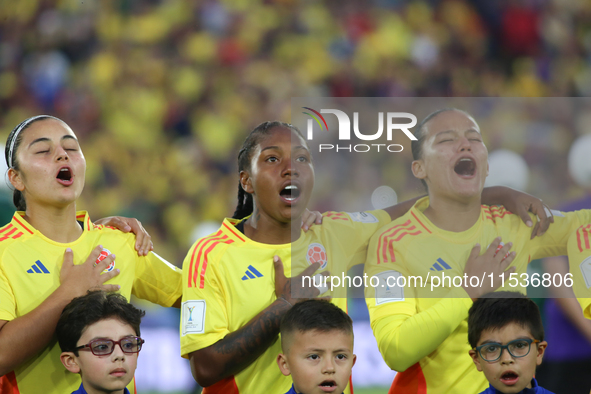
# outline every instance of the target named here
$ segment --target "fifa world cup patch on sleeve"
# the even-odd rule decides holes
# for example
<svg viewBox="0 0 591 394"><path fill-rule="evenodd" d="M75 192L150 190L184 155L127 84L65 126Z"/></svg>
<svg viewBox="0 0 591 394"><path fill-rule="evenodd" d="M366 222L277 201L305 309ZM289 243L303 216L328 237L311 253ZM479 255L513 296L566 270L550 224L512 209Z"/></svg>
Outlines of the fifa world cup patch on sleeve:
<svg viewBox="0 0 591 394"><path fill-rule="evenodd" d="M355 222L368 223L376 223L380 221L373 215L373 214L365 212L346 212L351 218L351 220Z"/></svg>
<svg viewBox="0 0 591 394"><path fill-rule="evenodd" d="M200 334L204 333L204 326L206 307L206 300L191 300L182 303L181 313L182 329L182 335L184 336L188 334Z"/></svg>
<svg viewBox="0 0 591 394"><path fill-rule="evenodd" d="M591 287L591 257L587 257L580 265L580 269L583 277L585 281L586 287L589 288Z"/></svg>
<svg viewBox="0 0 591 394"><path fill-rule="evenodd" d="M375 288L376 301L376 305L387 303L404 301L404 286L400 286L403 282L400 278L404 279L399 271L392 270L388 270L375 275L375 277L379 279L379 282Z"/></svg>

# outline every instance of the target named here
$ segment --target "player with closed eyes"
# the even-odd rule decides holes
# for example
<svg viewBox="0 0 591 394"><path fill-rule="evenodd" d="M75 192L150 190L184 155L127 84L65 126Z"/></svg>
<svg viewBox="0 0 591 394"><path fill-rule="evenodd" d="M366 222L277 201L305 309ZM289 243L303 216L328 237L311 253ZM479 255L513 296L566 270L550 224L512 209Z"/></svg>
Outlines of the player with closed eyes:
<svg viewBox="0 0 591 394"><path fill-rule="evenodd" d="M60 350L53 334L61 312L73 298L84 295L90 289L100 289L119 292L129 300L131 294L164 306L180 305L181 289L181 271L150 251L151 241L143 233L141 239L108 226L92 222L87 211L77 211L76 202L84 187L86 162L76 135L66 123L52 116L42 115L27 119L12 130L7 140L5 154L8 167L8 177L14 189L14 202L17 209L10 223L0 229L0 392L29 394L46 393L70 393L81 385L79 376L65 372L60 362ZM133 382L129 385L131 393L135 392ZM120 218L106 224L121 223ZM141 229L138 221L131 223Z"/></svg>

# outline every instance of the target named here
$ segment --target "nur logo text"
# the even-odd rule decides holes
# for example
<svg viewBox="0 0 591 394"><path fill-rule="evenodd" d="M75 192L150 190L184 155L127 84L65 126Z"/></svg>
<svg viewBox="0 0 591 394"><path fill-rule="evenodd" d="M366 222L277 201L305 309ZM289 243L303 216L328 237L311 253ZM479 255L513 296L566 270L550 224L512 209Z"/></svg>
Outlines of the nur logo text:
<svg viewBox="0 0 591 394"><path fill-rule="evenodd" d="M321 109L317 111L309 107L302 107L310 112L302 112L310 117L307 122L307 132L306 136L307 140L314 140L314 123L318 125L321 131L329 132L328 126L325 117L321 114L332 114L336 116L338 124L338 137L339 141L351 141L351 129L356 138L363 141L375 141L382 137L385 128L386 132L386 137L389 142L393 140L395 131L401 131L405 136L411 140L418 140L409 130L417 124L417 120L416 116L410 113L402 112L387 112L384 116L384 112L378 112L378 130L372 134L365 134L360 131L359 126L359 112L353 112L353 126L348 115L343 111L336 109ZM385 144L373 143L371 144L319 144L319 152L330 150L338 151L359 152L368 152L375 149L378 153L381 149L391 152L402 152L403 146L399 144ZM384 117L386 120L386 125L384 128Z"/></svg>

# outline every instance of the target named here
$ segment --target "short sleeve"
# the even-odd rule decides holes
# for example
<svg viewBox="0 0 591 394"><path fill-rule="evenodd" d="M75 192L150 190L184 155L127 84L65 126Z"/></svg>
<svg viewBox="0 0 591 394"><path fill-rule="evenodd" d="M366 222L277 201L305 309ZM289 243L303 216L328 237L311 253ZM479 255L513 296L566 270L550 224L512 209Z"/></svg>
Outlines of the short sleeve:
<svg viewBox="0 0 591 394"><path fill-rule="evenodd" d="M137 258L134 283L133 282L132 294L139 298L147 300L165 307L170 307L182 296L182 275L181 270L168 262L155 253L151 252L146 256L142 256Z"/></svg>
<svg viewBox="0 0 591 394"><path fill-rule="evenodd" d="M570 237L568 243L568 253L570 274L572 275L572 284L575 295L582 308L585 317L591 320L591 225L585 225L579 227Z"/></svg>
<svg viewBox="0 0 591 394"><path fill-rule="evenodd" d="M225 293L218 276L219 263L215 258L208 262L209 268L200 275L198 280L193 280L189 277L192 271L192 263L199 267L198 261L192 261L192 251L198 246L194 245L189 252L183 264L183 284L180 331L181 356L187 358L190 353L212 345L222 339L230 333Z"/></svg>
<svg viewBox="0 0 591 394"><path fill-rule="evenodd" d="M591 223L591 210L587 209L571 212L564 212L553 210L554 222L542 236L536 237L531 241L534 245L532 252L532 259L542 258L544 257L565 255L567 252L567 243L569 238L577 229L580 225L586 225Z"/></svg>
<svg viewBox="0 0 591 394"><path fill-rule="evenodd" d="M380 210L357 212L326 212L323 216L323 226L328 221L336 233L332 238L341 244L338 246L351 258L348 263L347 270L353 266L364 263L366 258L367 250L371 237L375 234L377 230L391 222L390 216L386 211Z"/></svg>
<svg viewBox="0 0 591 394"><path fill-rule="evenodd" d="M4 273L0 267L0 320L8 321L12 320L16 318L16 303L14 295L11 287Z"/></svg>

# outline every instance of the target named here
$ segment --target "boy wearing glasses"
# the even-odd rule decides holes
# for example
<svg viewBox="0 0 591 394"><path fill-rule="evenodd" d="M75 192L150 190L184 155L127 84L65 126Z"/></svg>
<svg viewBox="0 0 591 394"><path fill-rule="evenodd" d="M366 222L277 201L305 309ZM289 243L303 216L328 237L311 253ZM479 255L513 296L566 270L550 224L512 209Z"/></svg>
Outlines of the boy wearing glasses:
<svg viewBox="0 0 591 394"><path fill-rule="evenodd" d="M537 366L541 364L543 355L548 343L544 339L544 331L538 307L535 303L520 293L514 292L497 292L487 294L475 301L469 311L468 322L468 340L472 348L469 352L478 370L483 372L490 384L489 388L480 394L514 393L527 394L553 394L538 385L534 375Z"/></svg>
<svg viewBox="0 0 591 394"><path fill-rule="evenodd" d="M136 308L118 293L107 293L103 291L93 291L84 296L73 299L65 308L57 324L56 332L61 351L61 361L68 371L81 374L82 385L71 394L129 394L128 386L133 387L132 379L137 365L138 354L144 342L140 337L140 322L145 312Z"/></svg>

